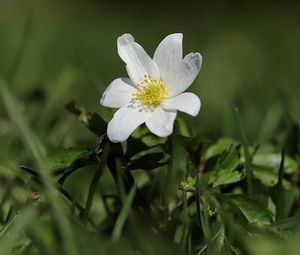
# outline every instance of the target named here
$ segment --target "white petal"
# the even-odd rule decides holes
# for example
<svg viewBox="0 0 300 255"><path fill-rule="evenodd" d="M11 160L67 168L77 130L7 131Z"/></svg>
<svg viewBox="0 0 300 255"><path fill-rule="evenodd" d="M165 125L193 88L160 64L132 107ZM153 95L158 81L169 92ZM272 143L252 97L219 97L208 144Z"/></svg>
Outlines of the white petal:
<svg viewBox="0 0 300 255"><path fill-rule="evenodd" d="M117 111L111 121L109 122L107 130L107 134L109 138L112 142L120 142L125 141L138 126L142 124L151 116L150 112L141 111L140 108L133 108L130 106L124 106Z"/></svg>
<svg viewBox="0 0 300 255"><path fill-rule="evenodd" d="M118 78L111 82L111 84L107 87L102 96L100 101L101 105L108 107L115 108L120 108L129 104L132 97L132 95L136 90L136 89L133 85L130 79L126 78Z"/></svg>
<svg viewBox="0 0 300 255"><path fill-rule="evenodd" d="M162 107L167 110L170 111L174 111L178 110L186 113L193 116L199 115L198 114L200 110L201 104L199 97L192 93L186 92L171 98L165 99L165 100Z"/></svg>
<svg viewBox="0 0 300 255"><path fill-rule="evenodd" d="M173 131L173 125L177 114L176 111L166 111L161 108L162 107L157 107L154 111L152 115L146 122L146 126L148 127L151 132L160 137L165 137L170 135Z"/></svg>
<svg viewBox="0 0 300 255"><path fill-rule="evenodd" d="M175 72L177 67L180 63L182 60L182 45L183 35L180 33L175 33L177 34L172 34L167 36L159 45L156 50L154 54L153 60L155 61L159 68L160 74L163 78L167 85L169 80L172 80L172 77Z"/></svg>
<svg viewBox="0 0 300 255"><path fill-rule="evenodd" d="M132 81L137 84L144 80L144 75L147 74L151 75L153 78L158 79L159 77L159 70L157 65L149 56L139 44L135 42L133 36L129 34L124 34L118 38L118 53L122 60L127 64L126 68L129 76Z"/></svg>
<svg viewBox="0 0 300 255"><path fill-rule="evenodd" d="M202 62L202 58L200 54L198 53L191 53L187 55L186 55L184 59L182 61L177 67L177 68L172 77L172 79L168 80L168 85L167 83L169 95L171 97L179 94L186 90L192 83L198 74L200 70Z"/></svg>

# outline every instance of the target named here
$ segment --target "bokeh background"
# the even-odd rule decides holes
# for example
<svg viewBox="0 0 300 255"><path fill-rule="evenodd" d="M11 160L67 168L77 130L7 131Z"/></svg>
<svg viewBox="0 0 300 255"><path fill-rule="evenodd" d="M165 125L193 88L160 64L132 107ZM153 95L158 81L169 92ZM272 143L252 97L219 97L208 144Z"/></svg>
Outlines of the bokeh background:
<svg viewBox="0 0 300 255"><path fill-rule="evenodd" d="M73 99L90 111L99 113L107 122L114 112L99 105L100 95L113 79L127 75L124 64L117 54L117 36L130 32L151 56L159 43L166 35L176 32L184 33L184 53L199 52L203 55L202 71L189 89L200 96L202 103L200 114L195 118L180 113L191 125L193 134L199 134L201 146L213 143L221 137L228 136L241 141L240 119L237 118L235 108L239 109L250 147L259 144L273 152L280 153L286 141L286 154L299 161L300 72L299 68L300 50L300 1L168 1L150 0L146 1L104 0L0 0L0 94L0 128L0 232L8 226L15 215L21 215L21 224L15 223L12 231L18 234L25 225L35 241L31 248L28 244L28 239L19 243L12 238L0 238L0 254L7 247L28 248L26 254L39 254L37 250L50 254L63 254L55 225L48 215L56 215L46 206L57 203L46 201L41 191L41 199L31 186L35 179L20 169L19 164L35 168L42 166L33 152L43 155L42 160L63 148L80 145L94 149L96 137L91 133L71 114L65 110L64 102ZM71 232L76 236L76 247L82 247L80 252L84 254L104 253L107 244L115 248L115 254L120 254L127 247L127 243L110 243L105 232L91 236L87 228L83 228L77 214L70 216ZM151 172L137 171L133 174L138 185L143 187L149 201L160 210L165 190L166 168ZM109 172L105 170L90 213L101 227L112 224L115 214L103 214L102 194L118 197L118 188ZM83 206L86 202L89 190L96 168L94 164L79 169L64 182L64 188ZM160 237L138 232L136 239L149 250L148 254L174 254L181 251ZM174 152L174 179L170 189L175 197L179 182L185 178L187 162L185 149L179 143ZM39 217L36 221L34 213L29 220L21 214L32 199L36 201ZM268 238L260 239L261 245L252 242L248 248L260 252L251 254L276 254L264 252L264 247L269 247ZM283 206L288 211L297 197L296 211L299 207L299 191L297 187L289 192L288 206ZM281 155L271 159L277 162L274 169L278 172ZM276 242L270 244L278 254L289 253L277 249ZM173 246L171 253L166 253L164 248ZM117 215L119 208L117 203L113 208ZM294 247L297 255L299 241ZM261 191L256 189L258 196L263 196ZM148 225L142 222L140 230ZM191 222L192 227L196 226L196 222Z"/></svg>
<svg viewBox="0 0 300 255"><path fill-rule="evenodd" d="M99 105L100 95L113 79L126 75L125 66L116 52L116 38L126 32L130 32L151 56L160 41L169 33L180 32L184 33L184 53L200 52L204 58L201 72L190 89L200 96L202 103L202 110L197 118L186 117L194 126L194 133L204 132L213 133L215 137L222 135L236 137L239 131L234 109L239 107L251 143L262 143L276 140L274 134L286 127L287 115L297 121L300 109L298 105L299 100L300 18L298 1L260 1L248 3L241 1L136 1L80 1L54 0L34 1L0 0L0 73L23 106L24 113L28 118L36 132L50 149L60 146L70 146L76 144L90 144L91 138L69 113L65 112L63 105L66 100L75 99L90 110L100 113L108 120L112 114L111 110L105 109ZM0 110L1 118L0 142L3 152L11 147L9 136L12 132L10 124L5 121L3 106Z"/></svg>

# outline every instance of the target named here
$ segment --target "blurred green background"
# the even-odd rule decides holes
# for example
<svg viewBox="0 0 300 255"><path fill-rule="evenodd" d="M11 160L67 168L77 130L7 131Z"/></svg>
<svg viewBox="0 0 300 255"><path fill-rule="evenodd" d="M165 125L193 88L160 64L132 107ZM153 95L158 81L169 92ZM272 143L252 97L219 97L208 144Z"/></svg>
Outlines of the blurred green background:
<svg viewBox="0 0 300 255"><path fill-rule="evenodd" d="M298 69L300 56L299 4L295 1L264 1L245 3L239 1L221 2L193 1L184 2L180 1L60 1L56 0L34 1L1 0L0 5L0 74L8 83L11 89L23 104L25 113L32 123L33 127L49 146L68 146L78 143L89 144L89 137L80 125L64 110L63 105L66 100L75 99L91 110L99 112L109 120L112 111L99 106L100 95L112 80L118 77L126 76L125 66L116 51L116 38L126 32L130 32L151 56L159 42L169 33L180 32L184 34L184 53L199 51L203 57L202 70L190 89L200 96L202 103L202 110L197 118L186 117L194 126L194 132L211 131L216 135L238 136L238 129L234 111L235 106L239 108L247 127L248 134L252 143L261 143L274 140L273 134L285 126L285 107L294 119L298 119L300 109L298 106L300 73ZM6 132L10 132L8 123L2 122L0 141L4 145L7 139ZM4 109L0 109L2 119Z"/></svg>
<svg viewBox="0 0 300 255"><path fill-rule="evenodd" d="M299 69L300 49L300 4L296 1L219 1L134 1L108 0L102 1L80 0L0 0L0 90L6 91L1 80L4 80L12 94L11 99L0 94L0 209L1 227L6 227L11 218L31 199L38 202L43 211L48 212L43 196L38 200L31 192L31 177L16 166L20 164L36 167L33 150L50 155L60 148L76 145L83 145L93 149L96 138L73 116L64 109L64 102L74 99L89 110L97 112L108 121L114 112L99 105L100 95L114 78L126 76L125 65L117 54L117 36L130 32L151 56L159 43L166 35L176 32L184 33L184 53L199 52L203 55L202 70L190 89L201 97L202 105L201 113L195 118L184 115L192 127L192 131L210 143L225 135L240 139L240 128L235 112L235 107L239 108L246 130L250 145L258 144L267 145L272 144L272 151L280 152L286 139L289 147L298 147L291 153L287 149L287 154L299 160L298 129L291 133L291 141L286 136L299 120L300 73ZM145 185L146 192L155 203L150 205L159 207L164 189L165 169L153 173L135 172L135 181L141 186ZM64 186L81 204L85 203L92 176L96 170L93 165L81 169L70 177ZM32 226L38 243L43 239L46 247L56 247L44 254L54 254L52 250L60 250L60 243L57 243L55 229L51 229L47 213L42 213ZM110 195L116 193L117 188L106 170L91 213L97 221L111 224L114 214L103 216L103 209L100 202L101 194ZM79 246L84 247L83 254L95 254L99 241L84 228L74 215L70 219ZM165 254L164 247L170 244L155 234L151 240L146 236L138 234L136 238L151 252L157 246ZM177 168L185 171L185 151L181 148L173 159ZM121 242L113 254L120 254L119 250L127 246ZM291 191L292 198L300 193L298 187ZM34 221L24 218L23 223L30 224ZM7 105L15 101L16 105L8 109ZM184 178L175 171L177 180ZM32 139L32 144L39 145L32 149L29 144ZM34 133L26 137L29 133L29 125ZM174 181L174 194L178 186ZM9 246L15 239L8 239ZM23 116L26 123L20 123ZM257 247L251 243L251 250ZM104 251L107 239L103 243ZM41 145L36 136L41 140Z"/></svg>

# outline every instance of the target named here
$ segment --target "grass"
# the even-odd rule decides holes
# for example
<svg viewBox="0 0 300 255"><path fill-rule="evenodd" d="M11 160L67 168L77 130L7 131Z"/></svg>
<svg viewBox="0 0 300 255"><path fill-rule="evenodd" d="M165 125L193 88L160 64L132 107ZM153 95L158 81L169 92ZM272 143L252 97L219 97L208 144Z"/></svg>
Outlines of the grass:
<svg viewBox="0 0 300 255"><path fill-rule="evenodd" d="M298 27L299 17L292 7L272 5L250 6L248 10L237 5L220 6L195 4L194 8L182 4L178 7L162 4L159 9L140 4L127 6L120 1L114 7L108 2L65 2L46 1L42 4L37 1L14 3L0 3L0 32L3 38L0 42L0 185L0 254L71 254L203 254L264 255L299 254L299 211L300 207L299 186L299 118L298 95L300 91L297 65L300 53L296 43L300 38ZM124 67L116 52L116 37L125 32L131 32L150 53L167 33L183 31L185 52L200 51L204 58L203 67L191 90L200 95L202 107L199 117L191 118L179 113L173 134L167 139L160 139L149 133L145 126L140 127L128 141L122 144L113 144L106 137L106 125L113 112L98 105L100 94L113 78L126 75Z"/></svg>

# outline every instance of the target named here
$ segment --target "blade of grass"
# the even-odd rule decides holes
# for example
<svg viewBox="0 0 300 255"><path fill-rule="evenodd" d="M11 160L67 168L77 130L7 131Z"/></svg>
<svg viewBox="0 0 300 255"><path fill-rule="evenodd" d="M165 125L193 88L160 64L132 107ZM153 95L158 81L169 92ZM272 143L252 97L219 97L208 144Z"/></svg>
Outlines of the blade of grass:
<svg viewBox="0 0 300 255"><path fill-rule="evenodd" d="M43 111L39 120L38 124L39 128L40 126L44 127L48 125L55 115L57 115L57 111L54 110L58 107L64 106L63 105L63 98L67 92L74 82L76 77L76 75L75 70L69 67L63 70L54 86L51 86L51 90L47 93L47 100L45 106L43 107Z"/></svg>
<svg viewBox="0 0 300 255"><path fill-rule="evenodd" d="M285 97L283 92L282 94L282 91L279 86L273 86L274 90L280 101L284 112L283 116L288 127L292 127L294 123L293 118L290 111L289 111L286 97Z"/></svg>
<svg viewBox="0 0 300 255"><path fill-rule="evenodd" d="M94 195L98 186L99 181L102 175L104 166L105 166L109 153L110 149L110 145L108 142L104 147L104 149L102 153L98 163L98 167L91 182L91 183L86 204L84 212L82 217L84 222L86 222L89 216L89 212L92 205Z"/></svg>
<svg viewBox="0 0 300 255"><path fill-rule="evenodd" d="M12 252L14 249L18 244L16 241L20 235L22 235L24 229L28 226L36 219L37 215L37 214L36 210L32 207L25 207L27 208L23 208L19 214L15 216L15 218L1 231L0 236L0 254L16 254Z"/></svg>
<svg viewBox="0 0 300 255"><path fill-rule="evenodd" d="M173 146L174 140L172 136L168 137L167 143L169 155L171 156L171 160L168 163L167 168L167 172L165 184L165 188L163 200L164 201L165 219L165 224L166 228L168 226L169 216L169 204L171 200L171 192L173 177L174 173L173 168L174 170L173 165L174 161L172 160L174 155Z"/></svg>
<svg viewBox="0 0 300 255"><path fill-rule="evenodd" d="M200 205L202 205L203 211L202 209L201 218L203 231L206 243L208 244L211 240L211 231L209 223L208 208L207 198L206 195L204 195L200 197Z"/></svg>
<svg viewBox="0 0 300 255"><path fill-rule="evenodd" d="M201 192L202 194L201 187L200 176L198 173L196 180L196 205L197 217L203 232L204 237L206 244L208 244L210 240L211 236L211 232L209 223L209 219L207 210L208 206L207 204L206 195L204 194L203 193L201 197ZM203 210L201 212L201 208L202 206Z"/></svg>
<svg viewBox="0 0 300 255"><path fill-rule="evenodd" d="M119 158L117 158L116 161L116 186L118 193L120 199L123 205L125 202L125 200L127 195L124 180L125 182L125 178L123 177L122 170L122 166L121 162Z"/></svg>
<svg viewBox="0 0 300 255"><path fill-rule="evenodd" d="M202 225L201 218L200 200L200 178L199 173L196 178L196 190L195 194L196 198L196 209L197 217L199 225L200 226Z"/></svg>
<svg viewBox="0 0 300 255"><path fill-rule="evenodd" d="M34 159L36 160L38 165L43 165L43 158L45 157L46 153L45 149L41 143L33 133L28 124L18 105L18 103L12 95L4 81L0 79L0 93L5 108L12 122L18 129L21 135L23 142L28 149L33 155Z"/></svg>
<svg viewBox="0 0 300 255"><path fill-rule="evenodd" d="M90 83L97 92L102 93L101 89L98 87L102 87L104 89L106 89L106 87L103 82L99 80L99 79L96 75L86 63L82 58L78 57L72 57L73 61L78 68L79 69L85 73Z"/></svg>
<svg viewBox="0 0 300 255"><path fill-rule="evenodd" d="M45 151L39 140L35 135L31 129L24 115L21 113L18 101L14 98L4 81L0 80L0 93L5 108L10 118L13 123L18 129L20 133L20 137L25 145L29 150L32 154L36 164L40 170L40 174L46 189L45 190L45 194L53 210L52 211L53 215L59 229L64 245L63 249L65 254L75 255L79 253L77 253L76 244L71 228L64 211L62 206L60 205L60 201L56 199L53 194L55 194L55 185L53 181L44 164L45 160Z"/></svg>
<svg viewBox="0 0 300 255"><path fill-rule="evenodd" d="M24 25L19 44L15 55L11 65L8 73L7 78L9 82L12 82L14 77L15 77L20 67L23 58L26 51L25 51L28 45L29 41L33 28L33 6L30 6L25 18Z"/></svg>
<svg viewBox="0 0 300 255"><path fill-rule="evenodd" d="M202 252L205 252L208 246L206 245L205 245L195 254L200 255L204 253Z"/></svg>
<svg viewBox="0 0 300 255"><path fill-rule="evenodd" d="M284 150L282 150L281 156L281 160L278 175L278 182L276 186L276 220L280 219L283 215L284 205L283 187L282 182L283 184L284 168L284 161L285 157Z"/></svg>
<svg viewBox="0 0 300 255"><path fill-rule="evenodd" d="M299 225L299 212L297 215L292 217L276 220L276 221L272 223L272 227L273 226L277 228L284 229L289 229L294 228Z"/></svg>
<svg viewBox="0 0 300 255"><path fill-rule="evenodd" d="M187 251L188 251L188 247L189 229L189 220L188 209L187 198L187 194L186 192L182 192L182 196L183 210L182 215L183 213L183 227L181 240L180 242L182 247Z"/></svg>
<svg viewBox="0 0 300 255"><path fill-rule="evenodd" d="M238 108L235 109L235 110L240 129L241 136L244 149L245 157L246 178L247 186L247 191L249 196L252 197L253 197L253 184L252 179L253 179L252 175L251 162L251 157L249 151L249 145L246 133L246 131L244 123L242 119Z"/></svg>
<svg viewBox="0 0 300 255"><path fill-rule="evenodd" d="M112 234L112 239L114 242L119 240L122 232L123 227L129 214L133 201L135 196L136 190L136 186L133 186L133 187L129 193L125 201L122 209L116 221Z"/></svg>
<svg viewBox="0 0 300 255"><path fill-rule="evenodd" d="M56 189L75 207L79 210L80 214L83 214L85 209L76 199L63 188L62 184L58 183L56 185ZM37 178L36 179L34 178L30 180L34 181L40 181L41 176L36 170L23 166L19 166L20 168L21 169ZM94 223L90 217L88 219L89 222L93 227L96 231L98 230L95 223Z"/></svg>
<svg viewBox="0 0 300 255"><path fill-rule="evenodd" d="M118 156L117 158L116 155L113 155L108 158L107 163L108 168L115 182L118 193L119 198L121 199L121 196L125 198L127 197L127 195L132 188L132 187L136 185L132 174L126 168L122 169L121 160ZM136 187L136 194L134 202L137 206L141 207L146 214L147 215L147 219L154 220L152 216L152 209L148 203L144 198L138 187ZM117 155L120 156L122 155Z"/></svg>

